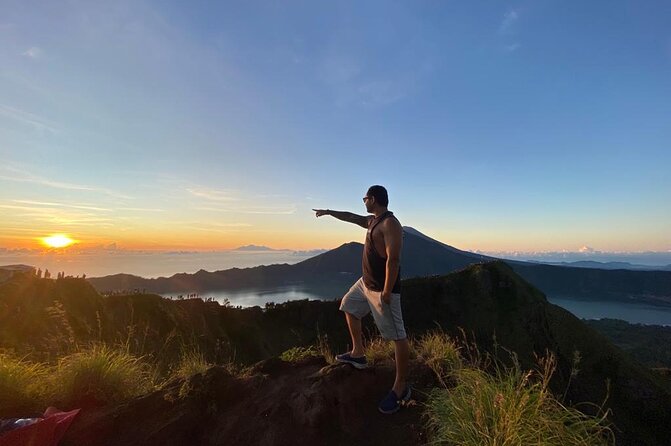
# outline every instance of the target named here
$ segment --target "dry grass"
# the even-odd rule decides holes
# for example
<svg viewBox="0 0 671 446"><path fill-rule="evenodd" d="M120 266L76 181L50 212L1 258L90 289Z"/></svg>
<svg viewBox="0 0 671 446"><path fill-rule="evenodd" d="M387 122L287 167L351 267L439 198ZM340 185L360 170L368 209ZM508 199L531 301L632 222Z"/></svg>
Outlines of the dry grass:
<svg viewBox="0 0 671 446"><path fill-rule="evenodd" d="M556 364L554 356L550 355L539 360L539 370L523 372L515 360L513 367L501 368L494 374L489 374L478 368L472 367L453 368L451 373L457 385L449 389L435 389L431 392L426 411L431 442L436 444L486 446L531 445L600 445L613 444L613 435L605 420L605 413L600 417L590 417L572 408L566 407L552 395L548 388L550 379L555 370Z"/></svg>
<svg viewBox="0 0 671 446"><path fill-rule="evenodd" d="M51 380L53 393L57 401L61 401L66 405L71 405L82 401L102 404L117 402L143 394L154 388L151 369L143 359L129 354L125 351L102 344L97 344L67 356L60 360Z"/></svg>
<svg viewBox="0 0 671 446"><path fill-rule="evenodd" d="M4 413L20 410L30 411L41 408L43 402L48 391L44 384L49 371L44 365L13 357L6 354L0 354L0 417L15 415L11 413Z"/></svg>

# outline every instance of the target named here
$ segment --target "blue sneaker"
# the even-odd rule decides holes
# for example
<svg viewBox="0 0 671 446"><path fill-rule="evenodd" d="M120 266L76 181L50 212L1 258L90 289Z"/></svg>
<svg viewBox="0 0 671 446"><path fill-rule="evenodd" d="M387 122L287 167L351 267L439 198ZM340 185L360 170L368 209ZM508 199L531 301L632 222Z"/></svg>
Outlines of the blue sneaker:
<svg viewBox="0 0 671 446"><path fill-rule="evenodd" d="M335 360L341 363L345 363L349 364L358 369L364 369L368 367L367 360L365 356L359 357L352 357L350 353L339 354L335 356Z"/></svg>
<svg viewBox="0 0 671 446"><path fill-rule="evenodd" d="M401 397L399 398L397 394L392 390L388 393L386 397L382 400L378 406L379 411L384 414L392 414L397 412L401 407L401 403L410 400L411 394L411 390L410 386L407 386L405 391Z"/></svg>

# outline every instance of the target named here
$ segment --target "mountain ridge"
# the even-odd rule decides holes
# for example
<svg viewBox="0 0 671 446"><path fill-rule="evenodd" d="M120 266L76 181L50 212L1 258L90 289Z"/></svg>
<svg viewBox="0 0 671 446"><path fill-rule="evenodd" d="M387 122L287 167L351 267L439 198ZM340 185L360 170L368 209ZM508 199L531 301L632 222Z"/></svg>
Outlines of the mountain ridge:
<svg viewBox="0 0 671 446"><path fill-rule="evenodd" d="M210 272L201 270L194 274L179 273L167 278L146 279L128 274L123 274L87 279L100 292L137 289L160 293L183 293L279 286L301 283L341 283L345 292L348 280L352 282L361 274L361 259L364 246L357 242L349 242L329 251L294 264L279 264L246 268L235 268ZM660 305L671 305L671 272L656 271L612 270L549 265L509 260L503 260L526 279L550 296L575 298L589 300L614 300L627 302L636 301ZM449 273L471 265L496 259L460 250L433 239L412 228L406 228L404 232L404 243L401 264L401 274L403 278L422 277Z"/></svg>

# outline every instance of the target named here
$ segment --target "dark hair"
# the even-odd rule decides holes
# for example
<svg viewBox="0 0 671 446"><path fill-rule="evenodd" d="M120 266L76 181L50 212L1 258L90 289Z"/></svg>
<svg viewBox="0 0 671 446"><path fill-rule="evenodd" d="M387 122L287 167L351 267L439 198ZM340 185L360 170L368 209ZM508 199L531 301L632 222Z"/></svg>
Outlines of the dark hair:
<svg viewBox="0 0 671 446"><path fill-rule="evenodd" d="M387 190L383 186L379 185L372 185L368 190L367 195L374 197L377 203L384 207L388 206L389 201L388 196Z"/></svg>

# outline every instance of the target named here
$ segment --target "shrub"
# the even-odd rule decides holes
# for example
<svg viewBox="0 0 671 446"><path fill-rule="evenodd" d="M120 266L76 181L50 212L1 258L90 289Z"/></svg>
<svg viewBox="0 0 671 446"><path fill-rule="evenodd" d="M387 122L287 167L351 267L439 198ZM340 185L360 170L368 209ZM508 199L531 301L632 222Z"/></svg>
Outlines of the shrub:
<svg viewBox="0 0 671 446"><path fill-rule="evenodd" d="M455 370L456 387L448 389L434 389L429 396L426 412L430 434L434 443L456 445L486 445L495 446L518 445L596 445L612 443L612 433L605 423L605 417L590 417L574 409L563 406L549 391L548 385L555 368L554 358L550 356L541 361L541 371L523 373L516 362L511 368L499 369L493 376L477 368L464 368Z"/></svg>
<svg viewBox="0 0 671 446"><path fill-rule="evenodd" d="M59 362L56 373L53 378L55 396L58 400L67 405L78 404L103 404L117 402L140 395L154 388L151 379L150 369L141 358L130 355L124 351L100 344L64 357Z"/></svg>

